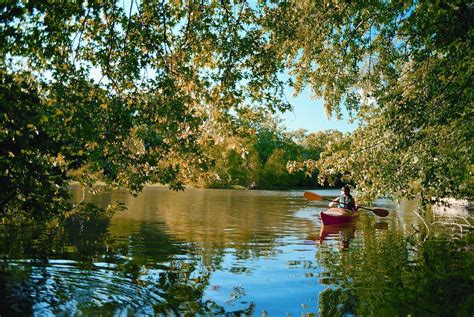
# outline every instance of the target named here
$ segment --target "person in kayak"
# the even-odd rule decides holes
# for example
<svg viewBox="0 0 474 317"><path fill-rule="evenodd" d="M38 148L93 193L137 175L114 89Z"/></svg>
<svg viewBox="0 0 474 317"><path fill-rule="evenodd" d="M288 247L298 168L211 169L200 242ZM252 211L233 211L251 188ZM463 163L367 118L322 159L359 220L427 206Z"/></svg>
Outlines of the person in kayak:
<svg viewBox="0 0 474 317"><path fill-rule="evenodd" d="M341 195L333 200L334 201L330 202L329 207L337 207L351 210L355 212L357 209L354 199L350 193L350 188L347 184L341 188Z"/></svg>

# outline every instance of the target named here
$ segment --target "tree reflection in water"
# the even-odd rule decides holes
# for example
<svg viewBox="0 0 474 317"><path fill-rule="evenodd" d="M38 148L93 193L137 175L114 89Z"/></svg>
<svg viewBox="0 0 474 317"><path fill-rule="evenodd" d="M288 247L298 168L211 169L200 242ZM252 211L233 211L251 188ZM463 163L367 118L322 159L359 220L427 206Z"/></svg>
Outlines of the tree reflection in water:
<svg viewBox="0 0 474 317"><path fill-rule="evenodd" d="M218 314L226 311L212 300L203 300L203 292L209 284L209 279L212 268L204 265L200 256L192 249L194 245L177 242L170 236L144 223L140 224L140 233L122 241L113 238L109 232L109 219L94 219L87 221L70 221L52 226L18 227L0 226L1 255L0 266L0 311L6 315L56 314L67 312L74 314L96 315L103 314L173 314L178 315L183 312L193 312L197 314ZM254 305L250 303L243 313L250 314ZM219 254L213 254L213 260L218 262Z"/></svg>
<svg viewBox="0 0 474 317"><path fill-rule="evenodd" d="M379 230L388 227L384 224L374 225L368 224L352 232L348 227L330 229L338 234L338 238L346 241L336 247L329 241L324 241L317 253L317 261L324 268L319 277L320 283L329 286L319 294L319 312L321 316L330 316L352 314L356 315L403 316L411 315L418 316L453 316L471 316L474 312L474 287L472 276L474 265L472 248L473 236L469 234L455 236L439 233L428 237L422 232L405 235L401 229L395 230Z"/></svg>

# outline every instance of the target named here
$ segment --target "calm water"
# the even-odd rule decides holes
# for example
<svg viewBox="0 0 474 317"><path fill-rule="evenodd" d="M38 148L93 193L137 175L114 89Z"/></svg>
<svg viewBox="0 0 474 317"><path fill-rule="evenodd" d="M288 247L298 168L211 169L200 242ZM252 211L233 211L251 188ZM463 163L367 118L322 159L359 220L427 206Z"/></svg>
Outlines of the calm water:
<svg viewBox="0 0 474 317"><path fill-rule="evenodd" d="M472 316L474 312L474 273L473 236L463 218L451 218L443 221L460 223L433 227L428 231L415 213L416 203L397 204L387 200L376 201L374 205L391 210L389 217L381 218L364 211L356 224L322 229L318 214L326 207L324 202L305 202L302 191L248 191L187 189L184 193L158 188L148 188L136 198L120 190L86 198L105 207L113 200L123 201L129 210L116 214L111 220L71 221L65 224L17 228L0 226L0 315L89 315L93 316L176 315L332 316L336 315L413 316ZM338 191L315 191L328 197L338 196ZM441 220L431 214L426 217L427 223Z"/></svg>

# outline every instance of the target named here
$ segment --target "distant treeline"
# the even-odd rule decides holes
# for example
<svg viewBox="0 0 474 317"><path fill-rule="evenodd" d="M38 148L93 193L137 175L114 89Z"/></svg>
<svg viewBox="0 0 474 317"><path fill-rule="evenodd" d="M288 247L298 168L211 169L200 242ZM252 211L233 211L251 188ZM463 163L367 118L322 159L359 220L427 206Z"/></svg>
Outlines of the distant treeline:
<svg viewBox="0 0 474 317"><path fill-rule="evenodd" d="M307 170L303 168L294 168L295 165L299 165L307 160L318 161L327 144L343 137L342 133L338 131L322 131L311 133L302 129L289 132L282 128L275 119L271 119L255 128L244 137L238 136L223 138L220 142L204 147L204 151L211 163L205 171L198 172L189 179L189 185L207 188L236 188L259 189L282 189L300 187L328 186L330 184L318 184L319 169ZM331 186L339 186L341 182L336 180Z"/></svg>

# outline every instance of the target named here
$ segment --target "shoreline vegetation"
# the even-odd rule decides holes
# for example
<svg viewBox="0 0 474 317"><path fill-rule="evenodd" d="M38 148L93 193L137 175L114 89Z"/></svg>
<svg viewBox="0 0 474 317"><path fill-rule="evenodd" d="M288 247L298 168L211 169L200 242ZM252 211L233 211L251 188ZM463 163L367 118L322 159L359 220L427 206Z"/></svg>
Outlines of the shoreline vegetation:
<svg viewBox="0 0 474 317"><path fill-rule="evenodd" d="M269 188L263 188L253 187L238 185L231 185L228 187L202 187L194 185L186 185L184 190L189 189L219 189L242 190L267 190L284 191L299 190L303 191L308 190L337 190L341 188L339 187L324 186L306 187L297 186L291 187ZM161 188L168 189L172 190L168 184L154 183L148 183L144 185L144 188ZM80 182L76 181L71 181L68 185L69 188L79 186L83 186ZM111 187L107 183L98 181L93 186L106 187ZM127 188L123 187L119 190L127 190Z"/></svg>
<svg viewBox="0 0 474 317"><path fill-rule="evenodd" d="M341 187L327 186L318 186L310 187L300 186L272 188L262 188L250 186L234 185L230 185L227 187L203 187L191 184L187 185L183 188L184 191L188 189L218 189L227 190L225 189L234 190L263 190L286 191L299 190L303 191L310 190L339 190ZM68 184L68 188L71 189L75 187L83 187L86 189L90 189L98 187L105 188L108 190L115 190L113 189L123 190L127 191L128 189L124 187L113 188L108 184L104 182L100 181L97 182L91 187L84 185L77 181L70 181ZM153 183L146 183L143 188L161 188L166 189L173 190L169 184Z"/></svg>

